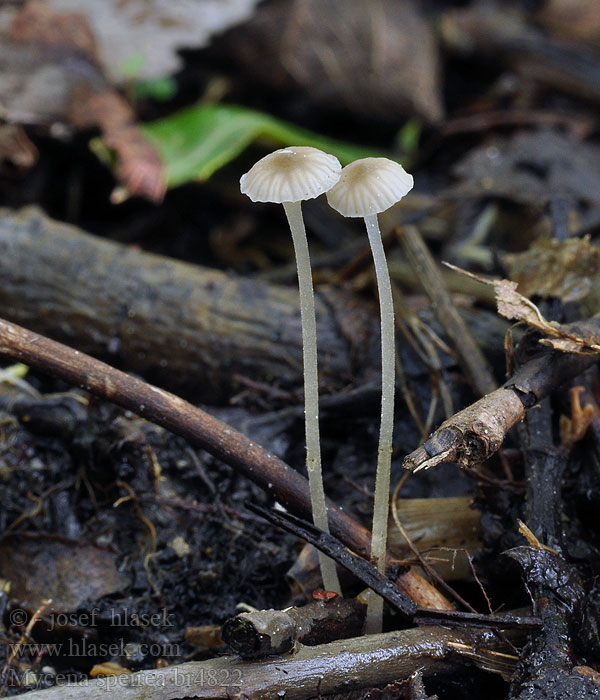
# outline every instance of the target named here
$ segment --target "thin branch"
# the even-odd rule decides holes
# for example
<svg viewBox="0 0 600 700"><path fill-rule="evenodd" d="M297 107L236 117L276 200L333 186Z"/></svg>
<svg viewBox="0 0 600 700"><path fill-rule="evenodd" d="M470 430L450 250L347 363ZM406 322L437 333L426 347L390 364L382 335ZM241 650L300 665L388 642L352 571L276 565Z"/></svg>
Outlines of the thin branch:
<svg viewBox="0 0 600 700"><path fill-rule="evenodd" d="M524 629L529 630L538 629L541 625L539 618L511 615L486 615L469 612L460 612L452 610L421 609L397 587L394 582L378 572L371 563L353 554L331 535L319 530L313 525L288 513L269 510L252 503L246 503L246 507L283 529L305 539L349 571L396 609L415 622L422 624L442 624L455 626L478 627L493 629Z"/></svg>
<svg viewBox="0 0 600 700"><path fill-rule="evenodd" d="M317 600L301 607L291 607L284 610L262 610L241 613L227 620L223 626L222 636L224 640L234 652L245 658L255 658L290 652L298 642L312 646L336 640L357 636L362 633L367 606L355 599L336 597L330 600Z"/></svg>
<svg viewBox="0 0 600 700"><path fill-rule="evenodd" d="M527 409L531 408L557 388L580 374L598 361L598 355L578 355L555 351L543 351L538 356L522 365L504 385L446 420L434 433L430 439L406 457L402 466L414 472L448 462L457 462L465 467L472 467L486 460L500 448L509 429L522 420ZM595 317L577 324L577 330L581 335L598 333L599 319Z"/></svg>
<svg viewBox="0 0 600 700"><path fill-rule="evenodd" d="M70 384L80 387L139 415L186 439L189 443L205 450L257 484L290 510L304 517L310 517L311 511L308 481L303 476L281 460L230 426L173 394L146 383L87 355L0 318L0 356L20 361L44 373L55 376ZM332 503L328 501L328 514L331 532L353 551L362 556L369 556L371 533ZM409 596L424 606L436 608L452 608L450 602L418 573L411 569L399 577L398 584Z"/></svg>

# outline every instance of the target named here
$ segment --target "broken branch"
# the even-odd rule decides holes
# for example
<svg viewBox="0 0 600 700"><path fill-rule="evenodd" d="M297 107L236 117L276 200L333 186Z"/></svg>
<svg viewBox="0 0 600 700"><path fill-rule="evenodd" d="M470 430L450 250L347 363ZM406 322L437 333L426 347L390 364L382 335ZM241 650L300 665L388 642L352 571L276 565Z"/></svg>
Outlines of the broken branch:
<svg viewBox="0 0 600 700"><path fill-rule="evenodd" d="M96 700L100 698L126 700L175 700L192 697L204 700L229 700L233 697L257 700L271 700L285 691L285 700L308 700L320 693L324 695L391 683L420 669L426 677L451 668L450 659L461 658L485 670L500 673L508 679L514 670L517 658L506 654L506 650L491 633L480 631L470 633L465 631L456 632L436 627L411 629L338 641L314 647L303 646L294 654L251 662L232 657L225 657L199 662L194 662L114 677L96 679L79 684L63 685L30 693L27 697L33 700Z"/></svg>
<svg viewBox="0 0 600 700"><path fill-rule="evenodd" d="M284 610L261 610L237 615L225 622L222 633L224 641L238 654L244 658L254 658L285 653L292 650L297 642L312 646L335 640L361 635L365 617L366 606L357 600L336 597L330 600L314 601L302 607L291 607Z"/></svg>
<svg viewBox="0 0 600 700"><path fill-rule="evenodd" d="M572 355L557 350L543 353L526 363L500 388L459 412L443 423L428 440L404 459L403 466L412 471L417 471L448 462L457 462L464 467L472 467L486 460L500 448L509 429L523 419L526 411L557 388L580 374L599 360L596 355ZM600 319L596 317L577 324L579 333L597 333Z"/></svg>
<svg viewBox="0 0 600 700"><path fill-rule="evenodd" d="M16 325L0 319L0 355L22 362L45 373L50 374L112 402L165 428L207 451L253 481L292 511L309 518L311 514L308 480L283 461L225 423L178 397L118 370L96 359ZM370 550L370 532L329 501L328 514L331 531L354 552L367 556ZM447 599L411 568L399 578L398 584L408 596L426 607L453 608Z"/></svg>

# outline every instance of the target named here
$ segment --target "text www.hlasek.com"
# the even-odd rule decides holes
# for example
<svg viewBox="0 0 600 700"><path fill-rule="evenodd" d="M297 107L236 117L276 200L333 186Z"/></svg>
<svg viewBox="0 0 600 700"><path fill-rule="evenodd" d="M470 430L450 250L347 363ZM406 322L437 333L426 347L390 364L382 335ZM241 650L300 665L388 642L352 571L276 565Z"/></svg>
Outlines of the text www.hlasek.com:
<svg viewBox="0 0 600 700"><path fill-rule="evenodd" d="M49 644L27 643L16 643L8 645L8 657L57 657L61 656L102 658L120 656L127 656L127 643L122 640L111 643L97 643L85 639L77 640L70 639L67 643ZM138 652L145 657L175 657L180 655L180 649L178 644L153 643L137 645Z"/></svg>

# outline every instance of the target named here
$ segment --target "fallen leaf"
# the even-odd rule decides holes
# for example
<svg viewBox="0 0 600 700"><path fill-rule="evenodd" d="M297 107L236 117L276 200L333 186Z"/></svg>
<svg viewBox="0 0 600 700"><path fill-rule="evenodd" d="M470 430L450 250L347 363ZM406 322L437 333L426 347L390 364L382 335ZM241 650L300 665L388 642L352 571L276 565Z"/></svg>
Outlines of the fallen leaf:
<svg viewBox="0 0 600 700"><path fill-rule="evenodd" d="M507 265L510 279L518 283L519 291L526 297L558 298L565 303L579 303L582 311L592 314L600 307L600 250L590 242L589 236L559 241L555 239L537 239L525 252L505 255L502 261Z"/></svg>
<svg viewBox="0 0 600 700"><path fill-rule="evenodd" d="M250 17L258 0L139 0L48 0L49 7L56 12L77 13L84 16L92 29L110 83L120 82L125 78L150 79L159 78L174 72L181 67L181 59L176 52L180 47L197 48L207 45L212 36ZM0 8L0 27L8 22L16 11L12 3L4 3L5 7Z"/></svg>
<svg viewBox="0 0 600 700"><path fill-rule="evenodd" d="M117 571L115 555L107 550L88 544L58 536L21 533L5 535L0 541L0 576L9 580L11 585L10 594L12 599L29 608L36 610L45 599L51 598L53 609L67 612L73 611L87 601L94 601L105 595L123 590L129 583L128 578Z"/></svg>
<svg viewBox="0 0 600 700"><path fill-rule="evenodd" d="M520 321L552 337L542 338L539 342L564 352L580 354L600 353L600 334L584 334L579 332L576 324L559 324L545 319L536 305L517 291L517 283L509 280L499 280L489 279L479 276L448 263L444 263L447 267L470 277L482 283L493 287L496 298L497 310L500 315L512 321Z"/></svg>
<svg viewBox="0 0 600 700"><path fill-rule="evenodd" d="M365 156L382 155L370 149L327 138L266 114L242 107L227 105L202 104L183 110L166 118L142 125L143 135L152 142L160 154L167 170L168 185L173 187L192 180L204 180L210 177L214 172L239 155L250 143L259 138L278 146L300 143L322 149L337 156L343 164Z"/></svg>

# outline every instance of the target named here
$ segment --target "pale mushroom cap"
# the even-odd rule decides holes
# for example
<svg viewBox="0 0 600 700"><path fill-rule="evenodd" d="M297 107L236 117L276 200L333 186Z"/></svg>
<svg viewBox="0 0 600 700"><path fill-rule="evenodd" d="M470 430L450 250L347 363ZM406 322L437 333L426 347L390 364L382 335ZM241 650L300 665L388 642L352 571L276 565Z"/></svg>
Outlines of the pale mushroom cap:
<svg viewBox="0 0 600 700"><path fill-rule="evenodd" d="M295 202L314 198L329 190L339 179L342 168L336 157L312 147L299 147L295 146L277 150L258 161L240 180L241 193L248 195L252 201L280 203L287 202Z"/></svg>
<svg viewBox="0 0 600 700"><path fill-rule="evenodd" d="M366 158L352 162L343 168L339 180L327 193L327 198L330 205L344 216L349 217L363 217L385 211L405 196L413 187L413 177L405 171L401 165L394 161L384 158Z"/></svg>

